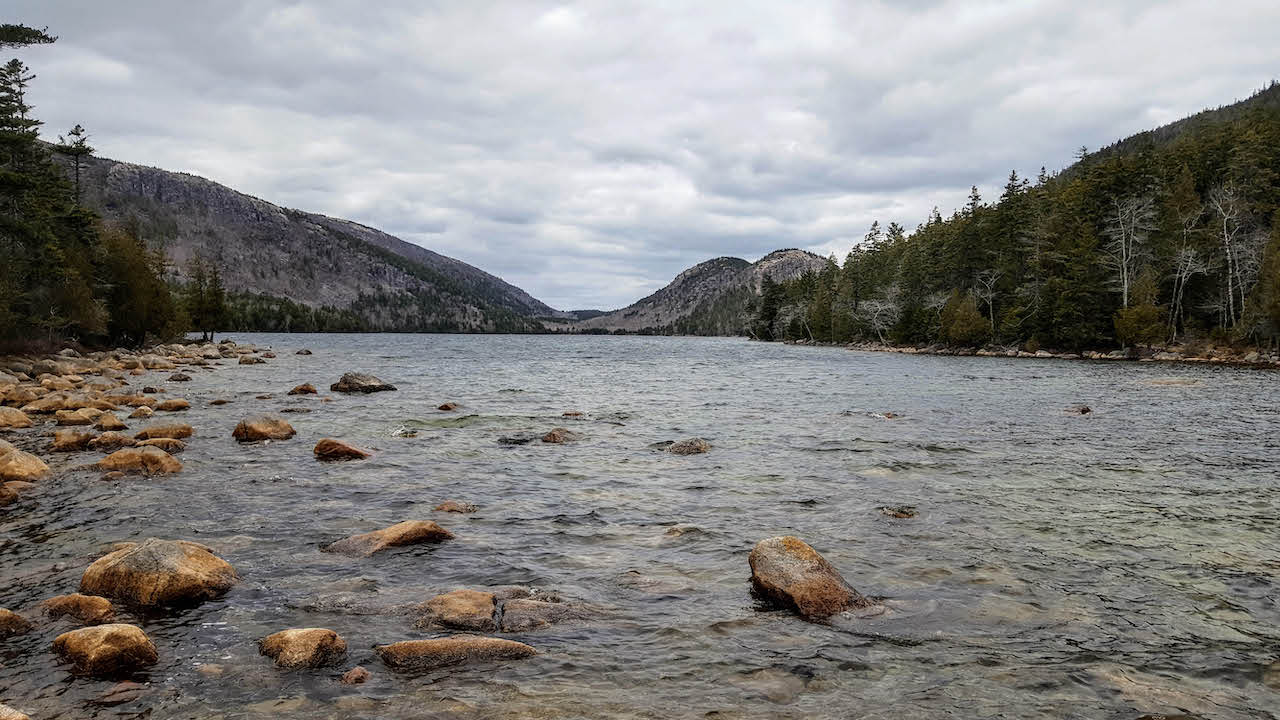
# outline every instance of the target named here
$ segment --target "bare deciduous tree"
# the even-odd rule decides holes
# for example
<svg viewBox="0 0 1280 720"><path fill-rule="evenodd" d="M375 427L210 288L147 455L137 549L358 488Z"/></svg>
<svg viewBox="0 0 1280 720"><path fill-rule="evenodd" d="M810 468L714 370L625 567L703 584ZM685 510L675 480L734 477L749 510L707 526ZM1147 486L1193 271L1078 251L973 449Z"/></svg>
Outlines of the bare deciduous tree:
<svg viewBox="0 0 1280 720"><path fill-rule="evenodd" d="M1220 221L1219 231L1226 279L1224 314L1222 322L1223 328L1234 326L1237 318L1237 295L1240 300L1239 307L1243 309L1244 299L1240 262L1240 240L1244 230L1245 210L1242 196L1232 183L1228 182L1214 188L1209 195L1209 204Z"/></svg>
<svg viewBox="0 0 1280 720"><path fill-rule="evenodd" d="M996 285L1003 276L1003 271L996 269L990 269L979 272L975 278L975 295L987 305L991 332L995 334L995 307L994 302Z"/></svg>
<svg viewBox="0 0 1280 720"><path fill-rule="evenodd" d="M1145 194L1113 199L1113 213L1109 216L1105 232L1109 240L1106 247L1110 263L1117 272L1117 282L1122 294L1122 307L1128 308L1130 288L1137 275L1140 261L1144 254L1147 236L1154 226L1155 200L1153 195Z"/></svg>
<svg viewBox="0 0 1280 720"><path fill-rule="evenodd" d="M884 290L881 297L867 300L861 304L860 309L864 320L876 333L882 344L887 344L884 333L892 328L898 323L901 313L901 306L899 300L900 290L898 284L893 284Z"/></svg>

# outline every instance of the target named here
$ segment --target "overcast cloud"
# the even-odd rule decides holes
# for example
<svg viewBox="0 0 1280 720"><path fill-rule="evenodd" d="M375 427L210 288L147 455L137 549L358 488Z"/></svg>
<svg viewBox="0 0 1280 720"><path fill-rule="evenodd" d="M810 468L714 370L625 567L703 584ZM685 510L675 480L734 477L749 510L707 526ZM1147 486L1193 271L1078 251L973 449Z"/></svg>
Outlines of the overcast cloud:
<svg viewBox="0 0 1280 720"><path fill-rule="evenodd" d="M19 53L39 76L30 93L49 139L82 122L102 156L201 175L278 204L353 219L491 271L557 308L620 307L663 285L688 265L723 254L753 259L783 246L842 256L874 219L915 227L935 204L946 214L963 204L972 183L992 198L1012 168L1025 175L1064 167L1079 146L1096 147L1202 109L1243 98L1278 74L1275 36L1280 7L1274 0L1151 2L696 2L452 2L314 0L307 2L130 0L126 2L9 1L3 21L50 27L59 42Z"/></svg>

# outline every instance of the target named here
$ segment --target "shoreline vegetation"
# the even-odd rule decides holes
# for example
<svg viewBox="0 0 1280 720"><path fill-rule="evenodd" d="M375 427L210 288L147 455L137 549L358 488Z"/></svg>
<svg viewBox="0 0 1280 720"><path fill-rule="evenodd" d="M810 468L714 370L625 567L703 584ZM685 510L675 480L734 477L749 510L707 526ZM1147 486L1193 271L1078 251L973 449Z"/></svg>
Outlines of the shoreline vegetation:
<svg viewBox="0 0 1280 720"><path fill-rule="evenodd" d="M1167 346L1141 347L1109 351L1094 350L1064 351L1039 349L1033 352L1015 347L966 347L894 345L875 342L834 343L799 339L778 341L790 345L817 347L842 347L853 351L944 356L1013 358L1182 363L1244 366L1262 369L1271 368L1280 369L1280 352L1269 352L1255 348L1225 348L1191 344Z"/></svg>

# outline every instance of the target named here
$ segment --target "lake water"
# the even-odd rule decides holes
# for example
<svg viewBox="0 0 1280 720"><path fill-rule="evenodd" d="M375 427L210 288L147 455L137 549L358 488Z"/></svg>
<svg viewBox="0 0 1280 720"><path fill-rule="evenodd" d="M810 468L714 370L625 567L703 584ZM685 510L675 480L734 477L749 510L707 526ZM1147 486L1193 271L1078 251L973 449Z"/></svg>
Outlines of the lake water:
<svg viewBox="0 0 1280 720"><path fill-rule="evenodd" d="M1146 713L1185 713L1207 718L1276 718L1280 709L1280 373L1211 366L914 356L691 338L401 335L247 335L235 339L272 346L280 356L264 365L191 369L192 383L164 383L167 371L131 381L164 385L194 405L182 418L197 427L177 476L103 481L97 472L60 472L0 514L0 606L16 610L76 589L82 570L112 542L153 536L197 540L233 564L243 581L222 599L173 614L136 618L159 647L160 663L138 679L151 685L138 699L111 707L94 702L115 683L72 677L48 652L54 625L0 644L0 699L42 718L610 718L1136 718ZM594 618L511 636L540 650L532 659L406 675L381 666L371 646L430 635L399 609L451 589L516 585L545 589L595 609ZM758 539L797 534L826 556L863 593L884 599L884 614L816 624L758 604L750 594L747 555ZM331 627L349 642L348 662L330 670L282 672L257 653L255 640L280 628ZM433 519L456 533L456 540L353 559L319 552L326 542L407 519ZM313 412L286 416L299 431L293 441L237 445L230 431L246 415L295 405ZM285 397L301 381L324 388L349 369L372 372L400 390L368 396ZM329 435L375 450L367 462L323 464L312 459L311 445ZM560 426L582 434L578 443L507 446L498 438ZM696 435L715 445L706 455L676 457L647 446ZM374 674L365 686L341 686L336 677L358 663ZM480 505L470 516L432 511L447 498ZM888 518L878 507L914 505L914 519ZM60 459L64 466L98 458L85 453ZM453 414L435 410L445 400L462 404Z"/></svg>

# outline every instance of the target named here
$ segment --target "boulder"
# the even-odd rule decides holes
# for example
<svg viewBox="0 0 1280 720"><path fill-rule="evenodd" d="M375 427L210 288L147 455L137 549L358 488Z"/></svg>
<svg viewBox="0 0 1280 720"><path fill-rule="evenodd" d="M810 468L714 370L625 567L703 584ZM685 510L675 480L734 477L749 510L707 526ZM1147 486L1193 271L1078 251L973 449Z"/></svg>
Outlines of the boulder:
<svg viewBox="0 0 1280 720"><path fill-rule="evenodd" d="M75 630L59 635L53 642L53 651L62 661L74 663L76 672L96 677L110 677L128 674L156 663L158 659L156 648L144 632L134 625L122 624L106 624Z"/></svg>
<svg viewBox="0 0 1280 720"><path fill-rule="evenodd" d="M176 364L167 359L154 354L147 354L139 358L142 367L149 370L171 370L176 369Z"/></svg>
<svg viewBox="0 0 1280 720"><path fill-rule="evenodd" d="M149 538L140 543L131 543L95 561L83 574L79 589L83 593L103 596L138 606L187 606L220 596L239 580L232 566L212 553L208 547L191 542Z"/></svg>
<svg viewBox="0 0 1280 720"><path fill-rule="evenodd" d="M33 423L29 417L22 411L11 407L0 407L0 429L14 429L31 427Z"/></svg>
<svg viewBox="0 0 1280 720"><path fill-rule="evenodd" d="M35 390L29 387L19 387L9 391L4 395L3 404L17 409L32 403L41 397Z"/></svg>
<svg viewBox="0 0 1280 720"><path fill-rule="evenodd" d="M449 637L399 642L374 648L385 665L394 668L422 670L476 662L519 659L526 658L538 654L534 648L525 644L505 639L472 635L457 635Z"/></svg>
<svg viewBox="0 0 1280 720"><path fill-rule="evenodd" d="M352 460L369 458L372 454L368 451L364 450L331 438L326 438L319 441L315 446L313 450L315 457L319 460L329 461L338 460Z"/></svg>
<svg viewBox="0 0 1280 720"><path fill-rule="evenodd" d="M335 542L324 548L325 552L331 552L354 556L369 556L386 548L425 543L437 543L454 538L451 533L434 522L428 521L404 521L383 529L353 536Z"/></svg>
<svg viewBox="0 0 1280 720"><path fill-rule="evenodd" d="M88 445L91 449L99 451L110 451L126 447L134 446L136 442L134 439L123 433L112 431L107 431L89 441Z"/></svg>
<svg viewBox="0 0 1280 720"><path fill-rule="evenodd" d="M558 444L577 440L580 436L565 428L555 428L548 432L541 437L541 441L544 443Z"/></svg>
<svg viewBox="0 0 1280 720"><path fill-rule="evenodd" d="M95 428L101 431L119 431L127 429L127 425L114 414L109 412L105 412L99 416L94 424Z"/></svg>
<svg viewBox="0 0 1280 720"><path fill-rule="evenodd" d="M211 406L219 406L228 404L232 402L231 400L223 398L217 398L210 401L209 404Z"/></svg>
<svg viewBox="0 0 1280 720"><path fill-rule="evenodd" d="M155 447L171 454L181 452L185 449L185 443L181 440L173 438L162 437L160 438L153 438L146 440L137 442L135 446L142 447Z"/></svg>
<svg viewBox="0 0 1280 720"><path fill-rule="evenodd" d="M144 446L119 449L98 462L98 468L105 471L140 472L147 474L164 474L180 472L183 467L181 462L165 451L153 446Z"/></svg>
<svg viewBox="0 0 1280 720"><path fill-rule="evenodd" d="M234 429L232 434L234 439L241 442L248 442L266 440L285 440L293 437L296 433L291 424L281 418L267 415L259 415L241 420Z"/></svg>
<svg viewBox="0 0 1280 720"><path fill-rule="evenodd" d="M450 500L447 500L435 506L434 510L443 512L464 513L464 514L476 512L479 508L477 505Z"/></svg>
<svg viewBox="0 0 1280 720"><path fill-rule="evenodd" d="M677 455L688 455L706 453L713 447L707 441L701 438L691 438L674 443L666 447L667 452Z"/></svg>
<svg viewBox="0 0 1280 720"><path fill-rule="evenodd" d="M581 617L581 611L573 606L565 603L553 602L524 598L516 598L503 602L501 628L503 632L526 632L550 626L558 622Z"/></svg>
<svg viewBox="0 0 1280 720"><path fill-rule="evenodd" d="M261 654L273 659L279 668L317 668L336 664L345 657L347 648L345 640L334 631L322 628L301 628L284 630L268 636L259 641L259 647Z"/></svg>
<svg viewBox="0 0 1280 720"><path fill-rule="evenodd" d="M172 382L186 382L191 381L192 377L182 372L178 372L171 375L168 380Z"/></svg>
<svg viewBox="0 0 1280 720"><path fill-rule="evenodd" d="M458 403L452 402L446 402L442 404L436 408L441 411L452 411L456 410L460 407Z"/></svg>
<svg viewBox="0 0 1280 720"><path fill-rule="evenodd" d="M396 387L382 381L374 376L360 373L345 373L339 381L331 385L330 391L348 393L368 393L384 391L395 391Z"/></svg>
<svg viewBox="0 0 1280 720"><path fill-rule="evenodd" d="M194 434L194 430L191 425L184 423L171 423L169 424L157 425L144 428L133 436L138 440L146 440L156 438L164 438L181 439L190 437Z"/></svg>
<svg viewBox="0 0 1280 720"><path fill-rule="evenodd" d="M144 405L142 406L138 406L128 417L132 419L145 419L150 418L155 414L151 407Z"/></svg>
<svg viewBox="0 0 1280 720"><path fill-rule="evenodd" d="M304 383L293 388L286 394L291 395L317 394L317 390L314 385L308 383Z"/></svg>
<svg viewBox="0 0 1280 720"><path fill-rule="evenodd" d="M865 602L864 598L846 582L836 569L803 540L792 535L761 540L750 553L749 564L752 572L751 581L757 594L780 605L791 608L807 619L822 619Z"/></svg>
<svg viewBox="0 0 1280 720"><path fill-rule="evenodd" d="M92 433L68 429L55 431L53 440L48 449L53 452L69 452L85 450L96 436Z"/></svg>
<svg viewBox="0 0 1280 720"><path fill-rule="evenodd" d="M31 718L26 714L4 704L0 704L0 720L31 720Z"/></svg>
<svg viewBox="0 0 1280 720"><path fill-rule="evenodd" d="M87 408L71 410L64 409L55 411L56 424L60 426L84 426L93 424L98 416L103 412Z"/></svg>
<svg viewBox="0 0 1280 720"><path fill-rule="evenodd" d="M420 628L441 627L465 630L486 631L494 631L498 628L495 619L496 601L494 593L465 589L459 589L433 597L419 608L424 613L417 623Z"/></svg>
<svg viewBox="0 0 1280 720"><path fill-rule="evenodd" d="M345 672L341 678L341 682L348 685L361 684L366 683L371 676L368 670L361 666L357 666Z"/></svg>
<svg viewBox="0 0 1280 720"><path fill-rule="evenodd" d="M179 398L170 398L161 402L154 407L158 411L162 411L169 412L186 410L190 408L190 404L187 400Z"/></svg>
<svg viewBox="0 0 1280 720"><path fill-rule="evenodd" d="M38 398L22 406L21 411L27 414L51 414L65 408L65 396L57 393L52 393Z"/></svg>
<svg viewBox="0 0 1280 720"><path fill-rule="evenodd" d="M18 449L8 442L0 440L0 481L18 481L31 482L37 480L49 472L48 465L34 455Z"/></svg>
<svg viewBox="0 0 1280 720"><path fill-rule="evenodd" d="M41 607L47 616L54 619L68 617L83 625L97 625L111 622L114 618L114 613L110 600L104 597L75 593L51 598L41 603Z"/></svg>
<svg viewBox="0 0 1280 720"><path fill-rule="evenodd" d="M300 349L294 354L299 355L303 355L305 356L314 354L311 350L303 348L305 349Z"/></svg>
<svg viewBox="0 0 1280 720"><path fill-rule="evenodd" d="M7 609L0 609L0 638L5 638L26 633L32 628L32 624L22 616Z"/></svg>
<svg viewBox="0 0 1280 720"><path fill-rule="evenodd" d="M4 507L9 505L18 500L20 497L19 493L16 489L9 487L8 483L0 485L0 507Z"/></svg>

